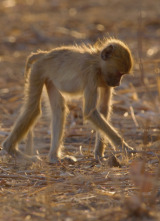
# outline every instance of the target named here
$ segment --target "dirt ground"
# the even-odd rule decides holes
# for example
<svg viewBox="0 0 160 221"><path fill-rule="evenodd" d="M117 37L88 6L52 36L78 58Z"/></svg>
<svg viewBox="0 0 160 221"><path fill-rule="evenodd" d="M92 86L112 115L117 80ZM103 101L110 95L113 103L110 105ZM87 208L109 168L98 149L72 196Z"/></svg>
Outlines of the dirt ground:
<svg viewBox="0 0 160 221"><path fill-rule="evenodd" d="M76 156L78 160L74 165L68 162L53 164L46 163L50 144L50 120L46 113L46 107L43 103L43 115L38 121L34 130L35 136L34 145L44 161L29 165L25 163L19 163L7 156L1 156L0 161L0 220L14 221L23 220L54 220L58 221L97 220L160 220L160 4L159 0L152 1L148 0L98 0L47 0L0 0L0 144L5 139L18 116L23 101L24 71L25 61L30 52L40 49L48 50L61 45L88 43L96 42L97 38L110 37L119 38L127 43L133 52L135 62L134 66L133 75L125 77L121 86L115 89L115 94L113 98L113 111L111 122L125 138L128 143L139 150L138 154L128 158L118 153L114 153L109 144L105 154L106 161L95 162L93 155L95 133L92 127L83 123L81 99L68 102L70 113L67 118L64 143L64 153ZM113 154L119 161L118 167L114 162ZM20 145L20 149L24 149L25 140Z"/></svg>

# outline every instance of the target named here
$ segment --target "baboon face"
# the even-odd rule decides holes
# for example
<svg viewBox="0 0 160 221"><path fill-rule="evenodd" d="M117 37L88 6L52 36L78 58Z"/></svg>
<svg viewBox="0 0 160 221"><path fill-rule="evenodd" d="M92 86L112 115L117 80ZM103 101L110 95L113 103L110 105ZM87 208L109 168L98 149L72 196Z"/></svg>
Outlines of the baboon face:
<svg viewBox="0 0 160 221"><path fill-rule="evenodd" d="M113 87L119 86L120 85L123 74L120 72L119 71L112 73L108 73L108 74L105 79L105 83L106 82L108 86Z"/></svg>
<svg viewBox="0 0 160 221"><path fill-rule="evenodd" d="M130 52L128 48L118 44L113 44L115 45L110 45L103 49L103 50L101 53L101 58L102 60L101 65L101 69L102 79L104 82L106 84L111 87L115 87L120 85L122 77L130 72L132 67L132 57Z"/></svg>

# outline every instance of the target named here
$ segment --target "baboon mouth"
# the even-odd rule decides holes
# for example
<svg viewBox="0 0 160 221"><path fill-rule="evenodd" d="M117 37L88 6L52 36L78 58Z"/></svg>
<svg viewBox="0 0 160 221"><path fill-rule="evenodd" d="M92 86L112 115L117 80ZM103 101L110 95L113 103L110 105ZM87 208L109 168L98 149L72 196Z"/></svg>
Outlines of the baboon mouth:
<svg viewBox="0 0 160 221"><path fill-rule="evenodd" d="M114 85L115 87L120 85L120 82L118 82Z"/></svg>

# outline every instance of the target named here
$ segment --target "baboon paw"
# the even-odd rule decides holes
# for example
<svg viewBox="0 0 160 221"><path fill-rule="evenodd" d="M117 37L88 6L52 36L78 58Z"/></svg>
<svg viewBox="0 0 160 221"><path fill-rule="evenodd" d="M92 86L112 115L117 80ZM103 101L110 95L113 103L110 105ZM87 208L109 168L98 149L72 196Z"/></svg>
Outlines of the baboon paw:
<svg viewBox="0 0 160 221"><path fill-rule="evenodd" d="M1 151L8 153L11 145L8 145L7 140L6 140L2 143L2 147Z"/></svg>
<svg viewBox="0 0 160 221"><path fill-rule="evenodd" d="M35 162L39 162L43 160L39 157L41 156L35 155L33 156L29 156L30 160L30 161Z"/></svg>
<svg viewBox="0 0 160 221"><path fill-rule="evenodd" d="M49 155L49 160L48 158L49 163L55 164L56 163L62 163L60 162L65 163L65 162L70 163L72 164L78 161L77 160L76 158L72 156L67 155L61 158L55 157L50 157Z"/></svg>
<svg viewBox="0 0 160 221"><path fill-rule="evenodd" d="M135 149L131 147L132 146L126 145L125 144L124 149L127 153L130 153Z"/></svg>
<svg viewBox="0 0 160 221"><path fill-rule="evenodd" d="M60 159L58 158L50 158L49 156L48 161L49 163L54 164L61 162L60 161Z"/></svg>
<svg viewBox="0 0 160 221"><path fill-rule="evenodd" d="M60 158L57 156L53 154L49 154L48 157L48 162L52 164L55 164L60 162Z"/></svg>
<svg viewBox="0 0 160 221"><path fill-rule="evenodd" d="M100 160L103 158L103 154L98 151L94 153L94 156L95 160L99 161Z"/></svg>
<svg viewBox="0 0 160 221"><path fill-rule="evenodd" d="M36 162L41 161L41 159L38 155L30 156L23 153L19 150L15 150L15 151L12 155L15 159L21 162Z"/></svg>
<svg viewBox="0 0 160 221"><path fill-rule="evenodd" d="M135 148L132 147L126 144L119 147L119 149L123 151L125 155L126 154L127 156L131 156L133 153L137 153L136 152Z"/></svg>
<svg viewBox="0 0 160 221"><path fill-rule="evenodd" d="M0 152L0 156L3 157L9 156L15 159L17 163L18 162L20 163L31 162L29 163L41 161L41 159L38 155L30 156L23 153L19 150L17 150L9 151L9 152L4 149L3 148Z"/></svg>
<svg viewBox="0 0 160 221"><path fill-rule="evenodd" d="M12 148L10 148L7 144L5 140L2 144L2 148L0 150L0 156L4 156L8 155L13 156L15 151L15 149L12 150Z"/></svg>
<svg viewBox="0 0 160 221"><path fill-rule="evenodd" d="M74 156L65 155L67 156L64 156L61 160L62 162L66 162L72 164L73 164L78 161L77 160Z"/></svg>
<svg viewBox="0 0 160 221"><path fill-rule="evenodd" d="M1 149L0 152L0 156L4 156L8 154L8 153L5 149Z"/></svg>

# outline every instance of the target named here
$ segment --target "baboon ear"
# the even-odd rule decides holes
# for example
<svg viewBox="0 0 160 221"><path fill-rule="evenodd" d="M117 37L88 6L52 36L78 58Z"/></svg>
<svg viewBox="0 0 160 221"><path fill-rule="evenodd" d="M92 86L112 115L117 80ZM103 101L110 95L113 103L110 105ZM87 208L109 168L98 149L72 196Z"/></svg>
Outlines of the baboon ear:
<svg viewBox="0 0 160 221"><path fill-rule="evenodd" d="M112 53L114 48L113 45L110 45L108 46L104 49L103 50L101 53L101 57L104 61L105 60L110 57Z"/></svg>

